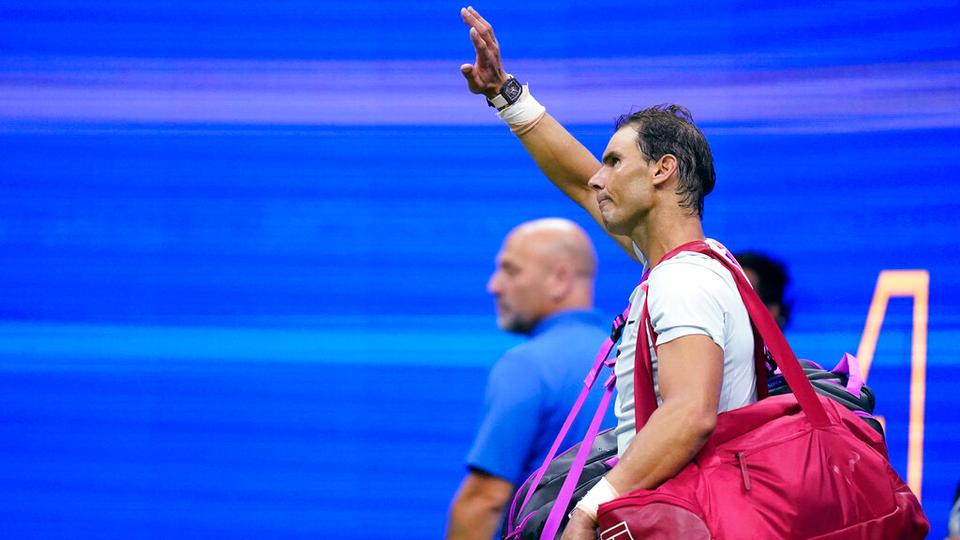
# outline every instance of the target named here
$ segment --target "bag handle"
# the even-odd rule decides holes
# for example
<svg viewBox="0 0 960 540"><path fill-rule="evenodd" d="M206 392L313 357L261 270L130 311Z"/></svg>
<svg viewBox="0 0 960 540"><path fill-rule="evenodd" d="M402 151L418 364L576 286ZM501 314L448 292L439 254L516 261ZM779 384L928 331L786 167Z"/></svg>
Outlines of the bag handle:
<svg viewBox="0 0 960 540"><path fill-rule="evenodd" d="M739 266L724 253L719 252L707 242L701 240L685 244L670 252L661 259L661 263L682 251L689 251L704 254L721 263L731 274L746 308L752 324L772 358L779 368L809 421L816 427L825 427L830 424L829 418L797 359L779 327L752 287ZM636 395L639 388L653 388L652 376L649 372L651 364L646 324L649 319L645 301L643 315L639 328L640 337L637 349L635 371L638 383L634 390ZM656 405L655 395L650 408L650 399L644 400L636 399L636 421L638 428L648 420ZM642 381L643 386L638 385Z"/></svg>
<svg viewBox="0 0 960 540"><path fill-rule="evenodd" d="M524 500L516 511L517 496L512 502L507 519L507 532L512 533L518 524L513 522L513 516L518 515L528 503L543 477L549 465L557 455L560 445L565 438L604 366L611 366L616 360L608 358L621 334L629 312L630 305L614 320L611 334L600 347L592 367L584 381L584 386L569 413L542 464L529 484ZM612 374L605 384L606 388L600 403L581 445L581 450L586 447L588 453L597 435L598 429L593 429L595 423L598 428L605 414L613 389L615 378ZM562 498L566 497L560 516L572 497L576 482L582 472L586 459L585 455L577 470L578 458L574 461L554 505L557 509ZM568 490L567 481L574 476L574 484ZM551 524L549 518L544 530Z"/></svg>

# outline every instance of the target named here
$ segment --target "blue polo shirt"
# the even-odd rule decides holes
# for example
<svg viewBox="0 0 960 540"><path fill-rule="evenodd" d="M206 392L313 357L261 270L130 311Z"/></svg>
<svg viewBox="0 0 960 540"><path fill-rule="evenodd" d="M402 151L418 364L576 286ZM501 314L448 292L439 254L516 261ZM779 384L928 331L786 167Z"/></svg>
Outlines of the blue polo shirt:
<svg viewBox="0 0 960 540"><path fill-rule="evenodd" d="M609 323L596 311L563 311L542 320L533 330L528 341L507 351L493 367L489 375L484 400L483 419L467 459L468 466L510 481L517 487L541 464L582 388L583 382L599 348L609 333ZM582 440L602 394L602 383L607 377L603 376L598 381L561 447L561 451ZM615 426L617 420L609 409L602 428Z"/></svg>

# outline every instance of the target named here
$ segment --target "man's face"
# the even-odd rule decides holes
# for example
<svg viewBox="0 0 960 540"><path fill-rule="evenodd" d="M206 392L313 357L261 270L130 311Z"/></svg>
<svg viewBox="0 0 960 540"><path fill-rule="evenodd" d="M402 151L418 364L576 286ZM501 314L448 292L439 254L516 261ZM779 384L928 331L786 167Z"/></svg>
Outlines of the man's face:
<svg viewBox="0 0 960 540"><path fill-rule="evenodd" d="M631 126L625 126L615 133L604 151L601 169L590 179L589 184L596 192L598 206L606 229L615 234L630 235L646 214L652 201L653 190L652 176L656 169L656 163L648 160L640 151L636 141L636 131Z"/></svg>
<svg viewBox="0 0 960 540"><path fill-rule="evenodd" d="M496 267L488 282L487 291L495 297L498 326L503 330L527 335L546 314L548 302L546 287L547 272L544 256L535 249L535 239L521 231L512 233L506 240L496 258Z"/></svg>

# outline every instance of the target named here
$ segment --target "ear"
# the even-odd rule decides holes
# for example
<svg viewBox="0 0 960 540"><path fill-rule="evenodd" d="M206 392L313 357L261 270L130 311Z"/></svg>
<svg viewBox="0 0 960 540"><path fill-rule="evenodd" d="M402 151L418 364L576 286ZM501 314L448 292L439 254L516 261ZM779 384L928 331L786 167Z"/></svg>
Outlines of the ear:
<svg viewBox="0 0 960 540"><path fill-rule="evenodd" d="M678 171L678 159L672 154L664 154L655 164L654 168L653 179L654 186L665 182L676 175Z"/></svg>
<svg viewBox="0 0 960 540"><path fill-rule="evenodd" d="M559 263L554 267L547 280L547 293L552 301L557 302L561 301L568 296L573 285L574 271L570 264L564 263Z"/></svg>

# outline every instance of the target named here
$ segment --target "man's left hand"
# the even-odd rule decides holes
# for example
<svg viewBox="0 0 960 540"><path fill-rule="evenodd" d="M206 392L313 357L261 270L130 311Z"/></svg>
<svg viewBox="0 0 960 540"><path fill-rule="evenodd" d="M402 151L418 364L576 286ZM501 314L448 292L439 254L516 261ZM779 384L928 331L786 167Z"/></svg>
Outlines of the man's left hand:
<svg viewBox="0 0 960 540"><path fill-rule="evenodd" d="M574 510L561 538L561 540L596 540L597 536L597 526L594 520L585 513L579 509Z"/></svg>

